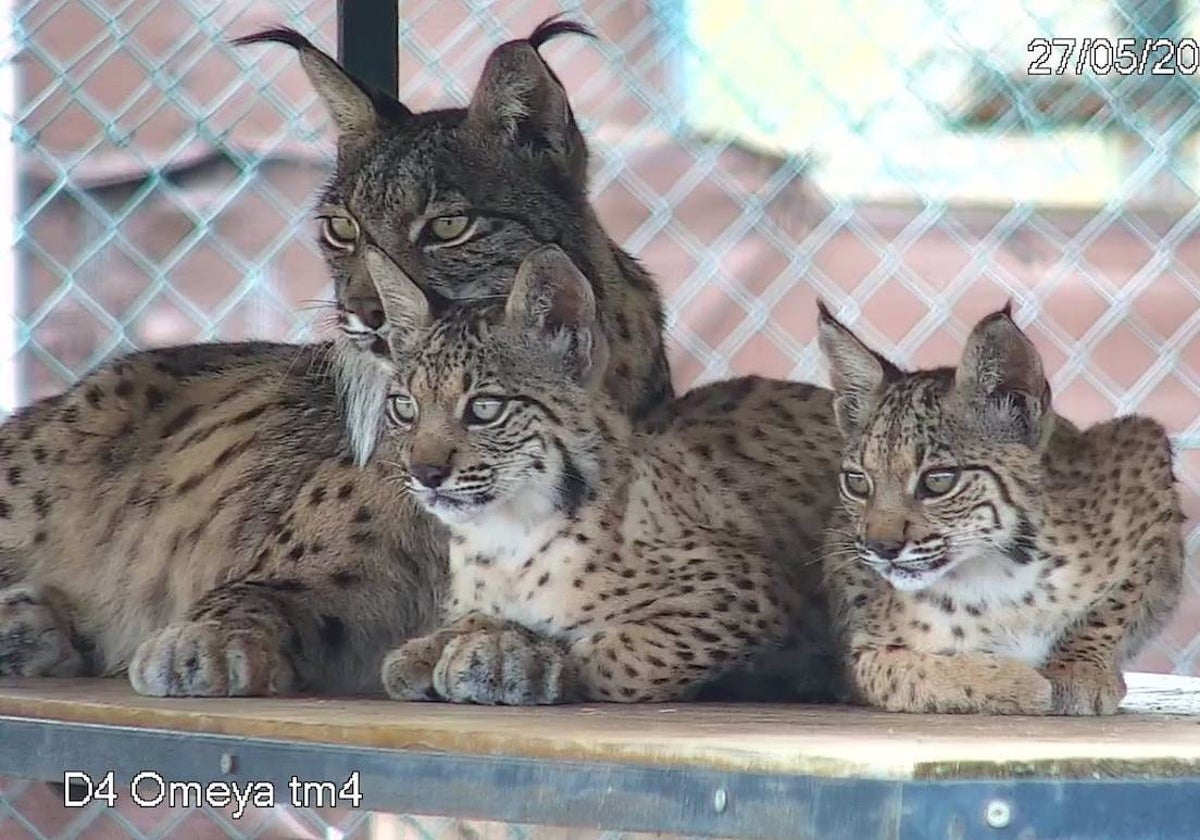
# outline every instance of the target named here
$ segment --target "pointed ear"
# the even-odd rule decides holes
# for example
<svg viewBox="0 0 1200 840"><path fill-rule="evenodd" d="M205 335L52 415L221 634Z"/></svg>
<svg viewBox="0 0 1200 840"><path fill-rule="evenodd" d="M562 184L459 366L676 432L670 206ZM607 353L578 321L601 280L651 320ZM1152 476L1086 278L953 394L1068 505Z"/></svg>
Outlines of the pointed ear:
<svg viewBox="0 0 1200 840"><path fill-rule="evenodd" d="M241 46L262 43L283 43L298 51L301 65L314 88L327 107L339 132L339 140L353 140L368 137L377 130L382 120L399 121L411 116L411 111L394 99L371 89L353 77L332 58L295 30L279 26L233 40L234 45Z"/></svg>
<svg viewBox="0 0 1200 840"><path fill-rule="evenodd" d="M977 324L968 338L955 378L955 386L962 396L968 411L977 421L986 423L989 434L1012 438L1034 447L1040 440L1050 413L1050 391L1040 356L1035 346L1013 321L1010 305L986 317Z"/></svg>
<svg viewBox="0 0 1200 840"><path fill-rule="evenodd" d="M818 333L819 345L828 365L832 387L835 393L834 406L836 420L844 436L851 437L862 430L877 399L886 384L902 377L902 372L888 361L868 347L834 317L826 305L818 299Z"/></svg>
<svg viewBox="0 0 1200 840"><path fill-rule="evenodd" d="M368 245L363 254L366 267L384 310L385 318L390 326L389 343L394 354L419 338L432 322L433 318L429 301L426 295L400 267L378 248Z"/></svg>
<svg viewBox="0 0 1200 840"><path fill-rule="evenodd" d="M534 250L521 263L505 307L505 319L510 328L527 334L532 333L565 358L581 382L590 386L603 375L608 362L608 345L599 324L595 297L591 284L562 249L555 245L547 245Z"/></svg>
<svg viewBox="0 0 1200 840"><path fill-rule="evenodd" d="M565 90L557 77L539 54L538 49L549 40L561 34L571 33L594 37L591 32L580 24L551 18L539 25L528 39L510 41L496 48L488 58L468 110L468 120L484 131L500 135L510 143L549 155L561 169L580 185L586 184L588 154L585 142L577 126Z"/></svg>

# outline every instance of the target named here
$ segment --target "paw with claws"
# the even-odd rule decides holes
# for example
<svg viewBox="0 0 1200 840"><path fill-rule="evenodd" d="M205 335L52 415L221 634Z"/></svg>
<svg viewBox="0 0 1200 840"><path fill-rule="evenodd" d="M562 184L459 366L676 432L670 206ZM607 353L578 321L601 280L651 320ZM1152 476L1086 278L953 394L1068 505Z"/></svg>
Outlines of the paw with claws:
<svg viewBox="0 0 1200 840"><path fill-rule="evenodd" d="M391 698L399 700L440 700L452 702L497 705L534 705L570 702L574 680L565 649L555 641L543 638L515 624L501 624L480 616L469 617L429 636L411 640L385 658L382 673L383 685Z"/></svg>
<svg viewBox="0 0 1200 840"><path fill-rule="evenodd" d="M487 628L502 627L502 623L480 613L471 612L430 635L410 640L386 656L382 668L381 676L385 690L392 699L405 701L436 700L446 699L438 694L433 685L433 674L446 645L455 636Z"/></svg>
<svg viewBox="0 0 1200 840"><path fill-rule="evenodd" d="M257 696L284 693L292 688L294 680L293 669L275 643L260 631L248 628L226 628L213 621L197 621L170 625L140 645L129 668L130 681L134 690L143 695L160 696Z"/></svg>
<svg viewBox="0 0 1200 840"><path fill-rule="evenodd" d="M65 677L84 676L88 670L86 657L79 647L66 606L61 597L49 588L28 584L22 584L0 590L0 676L20 676L24 677L47 676Z"/></svg>
<svg viewBox="0 0 1200 840"><path fill-rule="evenodd" d="M539 637L523 628L512 627L496 630L484 630L458 635L447 643L433 672L433 685L436 692L448 701L459 703L514 705L540 705L570 702L572 689L571 671L565 649L555 641Z"/></svg>
<svg viewBox="0 0 1200 840"><path fill-rule="evenodd" d="M1051 682L1053 694L1051 714L1075 716L1115 715L1126 693L1126 686L1122 673L1116 668L1103 666L1088 662L1077 662L1052 663L1044 669L1043 674Z"/></svg>

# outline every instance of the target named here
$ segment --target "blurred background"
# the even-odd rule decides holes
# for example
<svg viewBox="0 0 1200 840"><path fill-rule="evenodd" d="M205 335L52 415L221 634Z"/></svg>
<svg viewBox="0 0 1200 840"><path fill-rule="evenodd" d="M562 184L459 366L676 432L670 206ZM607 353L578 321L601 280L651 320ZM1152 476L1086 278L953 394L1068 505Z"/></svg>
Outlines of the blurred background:
<svg viewBox="0 0 1200 840"><path fill-rule="evenodd" d="M868 339L909 365L951 363L973 321L1009 300L1046 359L1059 411L1084 424L1136 410L1164 421L1176 440L1193 567L1200 542L1200 209L1197 198L1200 3L1163 0L644 0L465 2L457 0L400 0L400 98L413 109L466 101L490 48L527 33L546 15L563 10L596 29L602 40L561 39L543 51L566 85L593 150L592 192L608 230L654 272L669 302L672 359L677 387L748 372L825 381L814 342L815 297L824 296ZM12 143L0 149L0 217L0 256L9 279L0 282L0 412L61 389L111 353L178 342L256 337L301 341L319 337L320 300L332 297L316 247L309 201L331 166L332 140L327 117L288 48L232 49L227 39L276 22L296 27L332 53L337 42L335 3L319 0L40 0L12 6L0 70L0 109L11 121ZM1139 664L1143 670L1200 673L1200 603L1194 567L1178 619ZM1123 74L1111 47L1120 39L1169 38L1178 49L1151 49L1146 73ZM1061 43L1029 50L1037 37L1101 41L1082 58ZM394 836L434 836L431 824L409 821ZM1049 75L1028 72L1036 59Z"/></svg>

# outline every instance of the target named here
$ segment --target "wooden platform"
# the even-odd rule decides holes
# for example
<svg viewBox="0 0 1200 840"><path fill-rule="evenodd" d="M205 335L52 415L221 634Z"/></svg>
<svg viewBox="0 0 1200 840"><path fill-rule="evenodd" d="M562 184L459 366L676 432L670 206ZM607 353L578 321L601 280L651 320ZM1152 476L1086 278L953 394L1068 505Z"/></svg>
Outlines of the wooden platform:
<svg viewBox="0 0 1200 840"><path fill-rule="evenodd" d="M371 805L449 814L469 791L438 787L433 780L470 776L480 803L473 816L536 821L543 812L486 803L485 787L496 784L495 803L533 785L543 799L555 786L599 784L631 796L655 794L662 814L664 798L702 799L693 816L649 824L625 808L625 828L672 830L704 828L694 818L706 814L718 824L739 784L743 801L791 789L795 796L831 797L852 782L885 796L907 782L909 791L950 784L957 790L998 790L1024 780L1044 784L1071 782L1187 783L1194 796L1200 787L1200 679L1130 674L1130 694L1120 715L1102 719L1020 718L897 715L852 708L706 705L588 706L533 709L490 708L335 699L160 699L135 696L122 680L0 681L0 773L61 781L63 771L87 764L93 773L123 762L126 774L156 766L172 778L266 778L271 760L292 761L289 773L332 779L358 766L387 792ZM604 824L598 810L567 816L567 824ZM749 836L775 836L742 826L725 818L726 827ZM815 802L785 804L814 818L820 813ZM767 828L788 822L786 816L759 821ZM185 761L178 751L195 748L200 759ZM396 802L397 778L411 783ZM563 790L580 806L588 796ZM859 825L856 840L875 836ZM641 804L652 820L655 808Z"/></svg>
<svg viewBox="0 0 1200 840"><path fill-rule="evenodd" d="M395 703L384 700L288 699L162 699L137 696L121 680L0 681L0 715L61 721L376 748L579 762L593 761L836 777L910 779L1008 775L1103 776L1132 772L1147 775L1200 771L1200 679L1134 674L1122 715L1101 719L1015 718L889 714L857 708L699 705L595 706L526 709Z"/></svg>

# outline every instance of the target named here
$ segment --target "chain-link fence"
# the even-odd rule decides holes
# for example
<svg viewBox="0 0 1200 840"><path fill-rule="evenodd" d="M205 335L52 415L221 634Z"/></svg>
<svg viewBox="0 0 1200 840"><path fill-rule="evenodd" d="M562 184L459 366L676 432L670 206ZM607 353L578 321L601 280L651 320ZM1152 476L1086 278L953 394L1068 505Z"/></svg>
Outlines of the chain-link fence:
<svg viewBox="0 0 1200 840"><path fill-rule="evenodd" d="M557 40L544 51L565 82L594 150L593 195L609 232L653 270L669 300L672 359L678 386L745 372L824 380L813 339L816 296L838 303L864 335L912 365L951 361L973 321L1009 297L1046 358L1059 410L1082 423L1139 410L1166 422L1177 442L1193 559L1200 544L1200 230L1196 198L1200 3L1163 0L835 0L831 2L784 0L581 0L564 8L602 35L600 42ZM15 213L0 212L9 281L0 282L0 411L58 390L102 359L121 350L199 339L309 338L328 288L308 223L308 200L329 169L331 145L326 116L289 49L237 51L226 40L270 23L293 25L333 51L335 3L312 0L39 0L15 5L0 82L0 107L10 114L14 142L2 151L0 195L16 194ZM555 2L403 0L401 10L400 97L413 108L466 100L488 49L565 7ZM99 834L78 815L19 807L34 789L16 781L0 804L0 836L189 835L169 820L141 826L114 814L115 833ZM1141 664L1146 670L1200 671L1200 602L1193 568L1179 617ZM375 823L327 824L300 815L313 836L426 836L420 822L397 823L387 835ZM242 825L244 836L277 835Z"/></svg>

